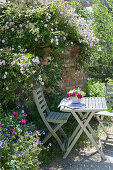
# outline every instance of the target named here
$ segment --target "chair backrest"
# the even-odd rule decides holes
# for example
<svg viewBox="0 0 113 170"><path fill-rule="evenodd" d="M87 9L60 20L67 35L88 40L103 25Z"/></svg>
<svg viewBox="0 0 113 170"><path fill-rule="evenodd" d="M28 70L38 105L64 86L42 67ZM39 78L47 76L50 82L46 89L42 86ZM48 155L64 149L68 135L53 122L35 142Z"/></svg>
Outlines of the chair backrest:
<svg viewBox="0 0 113 170"><path fill-rule="evenodd" d="M113 85L107 83L106 86L106 94L105 99L106 97L107 105L108 105L112 107L113 107Z"/></svg>
<svg viewBox="0 0 113 170"><path fill-rule="evenodd" d="M41 85L40 87L39 85L38 88L34 90L33 89L33 94L35 101L36 105L40 115L44 122L46 121L46 117L50 112L46 102L44 96L42 89Z"/></svg>

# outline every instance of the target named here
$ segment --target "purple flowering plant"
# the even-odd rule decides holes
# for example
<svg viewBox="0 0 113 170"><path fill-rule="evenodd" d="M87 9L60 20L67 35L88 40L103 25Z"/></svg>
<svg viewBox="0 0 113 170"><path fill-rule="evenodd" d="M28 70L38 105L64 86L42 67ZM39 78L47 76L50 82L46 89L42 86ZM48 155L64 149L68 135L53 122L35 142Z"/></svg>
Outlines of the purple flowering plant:
<svg viewBox="0 0 113 170"><path fill-rule="evenodd" d="M7 168L31 168L38 167L40 163L38 160L38 156L42 149L42 145L40 141L40 132L39 130L35 130L34 126L29 123L23 124L19 121L23 119L25 120L24 114L22 113L12 112L9 116L4 119L1 119L0 126L0 167L8 169Z"/></svg>

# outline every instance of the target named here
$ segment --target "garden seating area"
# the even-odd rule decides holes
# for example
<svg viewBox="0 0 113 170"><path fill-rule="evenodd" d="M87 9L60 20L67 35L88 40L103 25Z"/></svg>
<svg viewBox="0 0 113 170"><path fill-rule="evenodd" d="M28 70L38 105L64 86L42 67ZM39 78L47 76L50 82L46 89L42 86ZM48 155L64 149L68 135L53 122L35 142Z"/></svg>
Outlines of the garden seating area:
<svg viewBox="0 0 113 170"><path fill-rule="evenodd" d="M90 9L84 7L84 3L78 0L73 0L69 1L65 0L13 0L7 1L0 1L0 169L41 169L45 170L52 169L63 169L67 170L80 169L107 169L113 169L113 152L112 148L113 116L113 46L112 42L113 36L113 5L111 1L107 0L105 4L101 0L95 1L91 4ZM111 130L111 134L109 134L108 130Z"/></svg>

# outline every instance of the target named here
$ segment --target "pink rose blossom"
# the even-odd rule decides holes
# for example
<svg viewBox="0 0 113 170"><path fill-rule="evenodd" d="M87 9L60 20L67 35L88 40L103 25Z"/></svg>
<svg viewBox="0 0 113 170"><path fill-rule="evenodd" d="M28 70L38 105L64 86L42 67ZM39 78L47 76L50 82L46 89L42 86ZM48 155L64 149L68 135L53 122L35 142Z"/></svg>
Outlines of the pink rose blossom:
<svg viewBox="0 0 113 170"><path fill-rule="evenodd" d="M67 93L67 97L70 97L70 93Z"/></svg>
<svg viewBox="0 0 113 170"><path fill-rule="evenodd" d="M75 96L77 94L74 92L73 91L72 96Z"/></svg>
<svg viewBox="0 0 113 170"><path fill-rule="evenodd" d="M77 94L77 96L80 100L83 96L81 94Z"/></svg>
<svg viewBox="0 0 113 170"><path fill-rule="evenodd" d="M9 129L9 133L12 134L14 131L14 129Z"/></svg>
<svg viewBox="0 0 113 170"><path fill-rule="evenodd" d="M25 119L27 116L27 114L25 113L23 113Z"/></svg>
<svg viewBox="0 0 113 170"><path fill-rule="evenodd" d="M25 119L21 119L20 122L22 124L26 124L26 120Z"/></svg>
<svg viewBox="0 0 113 170"><path fill-rule="evenodd" d="M12 114L15 118L16 116L17 118L18 114L17 112L13 112Z"/></svg>
<svg viewBox="0 0 113 170"><path fill-rule="evenodd" d="M1 124L0 123L0 127L4 128L5 127Z"/></svg>
<svg viewBox="0 0 113 170"><path fill-rule="evenodd" d="M38 130L36 130L36 134L40 134L40 131Z"/></svg>

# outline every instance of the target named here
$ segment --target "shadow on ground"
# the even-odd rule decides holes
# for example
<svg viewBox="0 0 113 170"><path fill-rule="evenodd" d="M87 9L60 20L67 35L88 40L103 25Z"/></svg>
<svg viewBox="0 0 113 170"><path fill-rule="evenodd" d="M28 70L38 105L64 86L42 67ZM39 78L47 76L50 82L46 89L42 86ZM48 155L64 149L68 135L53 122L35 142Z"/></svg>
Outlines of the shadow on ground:
<svg viewBox="0 0 113 170"><path fill-rule="evenodd" d="M106 160L101 159L100 154L97 152L96 152L95 148L89 148L91 149L85 148L80 150L74 149L71 152L66 159L63 159L60 155L60 157L55 159L51 164L47 166L42 168L42 170L113 170L113 145L110 145L106 144L104 149L103 150L104 153L106 157Z"/></svg>

